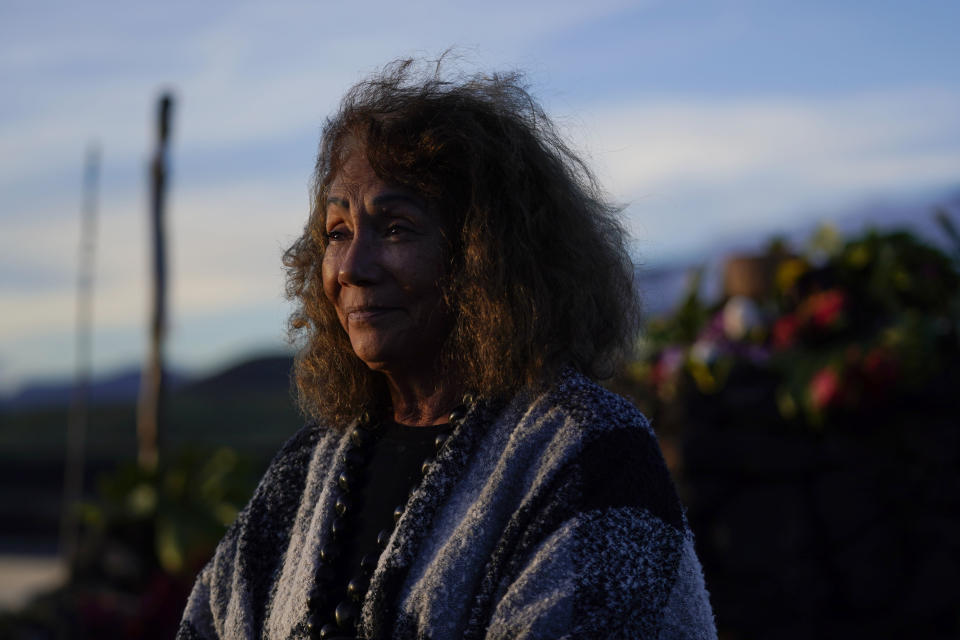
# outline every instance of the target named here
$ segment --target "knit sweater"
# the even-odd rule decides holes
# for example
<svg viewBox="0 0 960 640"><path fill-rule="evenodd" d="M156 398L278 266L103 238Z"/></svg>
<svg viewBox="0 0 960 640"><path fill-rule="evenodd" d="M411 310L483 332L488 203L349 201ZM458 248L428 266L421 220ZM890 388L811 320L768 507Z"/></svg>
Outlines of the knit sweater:
<svg viewBox="0 0 960 640"><path fill-rule="evenodd" d="M361 609L359 637L396 640L411 639L715 638L717 633L693 539L655 438L645 418L628 401L567 370L545 392L520 391L510 402L474 402L409 500L377 565ZM308 598L319 568L319 550L327 540L338 490L335 480L343 469L339 454L348 447L347 431L313 424L297 432L274 459L251 500L238 517L199 576L186 607L177 639L307 638Z"/></svg>

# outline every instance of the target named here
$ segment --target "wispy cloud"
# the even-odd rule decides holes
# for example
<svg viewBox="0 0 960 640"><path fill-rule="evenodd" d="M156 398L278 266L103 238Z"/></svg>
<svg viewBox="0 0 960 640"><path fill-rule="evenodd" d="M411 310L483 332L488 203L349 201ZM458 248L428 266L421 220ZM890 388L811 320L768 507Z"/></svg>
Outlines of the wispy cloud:
<svg viewBox="0 0 960 640"><path fill-rule="evenodd" d="M614 199L629 204L628 212L643 241L659 246L661 255L708 239L718 230L746 224L774 226L803 207L827 205L870 194L894 194L922 186L942 186L960 179L960 95L941 91L900 94L868 95L833 100L691 102L677 98L598 106L580 114L571 133L588 152ZM243 175L215 184L189 185L172 193L170 219L175 308L188 313L277 299L283 282L279 255L301 229L307 212L306 167L302 174L253 178ZM21 296L38 296L36 303L13 304L24 311L5 314L0 329L11 335L35 329L38 321L28 310L52 296L70 297L75 256L76 223L40 210L8 223L0 246L6 261L62 274L47 286ZM132 192L119 201L106 203L101 226L101 297L121 301L106 314L118 322L131 322L142 315L142 300L132 301L146 280L145 200ZM69 322L63 313L44 313L52 327Z"/></svg>
<svg viewBox="0 0 960 640"><path fill-rule="evenodd" d="M24 34L8 27L6 44L0 46L0 79L17 97L19 106L5 118L0 110L0 137L5 152L0 156L0 188L71 167L75 157L63 151L82 148L90 137L99 137L114 158L140 160L149 144L152 101L159 88L171 87L182 97L177 125L182 151L253 143L295 133L315 136L324 115L330 112L345 87L388 60L403 54L435 55L459 42L466 56L490 65L523 57L523 44L572 27L587 17L619 11L630 4L619 0L605 0L588 5L568 1L552 3L548 12L540 6L503 2L511 17L505 21L495 6L471 6L437 2L407 4L385 3L366 14L358 30L356 10L342 4L290 3L281 10L274 6L251 2L223 4L214 21L209 8L196 15L181 8L177 31L171 31L166 9L141 16L122 10L117 16L94 5L88 13L67 11L65 16L52 15L42 28L43 38L31 37L30 29L41 30L37 24L26 24ZM485 50L500 53L482 55L470 47L481 36L487 43ZM145 23L160 23L160 33L144 33Z"/></svg>
<svg viewBox="0 0 960 640"><path fill-rule="evenodd" d="M773 228L801 210L841 206L852 199L960 184L960 93L936 90L874 93L825 99L750 99L697 101L669 98L597 107L575 135L591 152L613 195L629 204L628 212L641 242L652 243L656 257L668 257L669 252L701 245L716 232L749 226Z"/></svg>

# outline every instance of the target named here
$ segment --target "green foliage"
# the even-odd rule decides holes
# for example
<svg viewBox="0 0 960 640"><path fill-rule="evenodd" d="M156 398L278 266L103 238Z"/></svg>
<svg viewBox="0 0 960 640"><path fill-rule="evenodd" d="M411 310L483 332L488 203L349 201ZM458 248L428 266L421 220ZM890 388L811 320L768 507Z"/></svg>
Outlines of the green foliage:
<svg viewBox="0 0 960 640"><path fill-rule="evenodd" d="M256 478L252 464L232 449L224 447L211 452L194 449L184 449L170 461L162 464L156 471L148 472L131 463L125 464L114 473L101 479L98 499L82 506L82 517L87 527L86 554L109 545L118 545L135 549L140 540L123 540L126 532L148 530L152 545L148 557L139 560L149 566L158 566L171 575L193 570L207 557L250 495Z"/></svg>
<svg viewBox="0 0 960 640"><path fill-rule="evenodd" d="M708 305L699 300L699 275L675 313L652 321L643 341L642 358L627 369L643 408L654 415L680 415L671 406L686 406L714 396L733 398L773 396L771 403L741 403L734 409L743 423L761 422L803 426L814 429L851 427L882 415L885 410L945 393L944 379L956 381L960 349L960 236L944 213L940 222L958 247L954 258L903 231L870 231L845 241L833 228L823 227L814 234L804 255L792 255L781 239L772 241L764 264L771 264L773 288L760 298L730 297ZM773 417L756 415L760 407L776 411Z"/></svg>
<svg viewBox="0 0 960 640"><path fill-rule="evenodd" d="M709 309L701 298L701 289L704 269L701 267L694 270L691 274L686 291L677 310L668 322L660 322L652 321L649 329L651 337L658 342L689 342L694 340L709 317Z"/></svg>
<svg viewBox="0 0 960 640"><path fill-rule="evenodd" d="M231 448L223 447L215 449L184 448L178 454L165 458L158 469L149 473L128 462L100 479L96 498L80 506L82 533L67 585L37 597L21 610L0 615L0 638L48 638L159 639L172 637L195 576L251 494L262 468Z"/></svg>

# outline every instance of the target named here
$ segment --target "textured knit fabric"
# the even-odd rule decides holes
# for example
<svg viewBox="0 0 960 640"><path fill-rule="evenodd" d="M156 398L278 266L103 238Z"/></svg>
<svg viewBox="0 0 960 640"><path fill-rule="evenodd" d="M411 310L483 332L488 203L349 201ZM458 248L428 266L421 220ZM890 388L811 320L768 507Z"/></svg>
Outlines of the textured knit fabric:
<svg viewBox="0 0 960 640"><path fill-rule="evenodd" d="M643 416L628 402L569 370L543 393L521 392L508 403L478 402L472 406L409 501L377 566L361 610L360 638L400 639L716 638L711 608L689 529L654 436ZM250 502L238 518L199 577L187 605L178 638L307 638L308 596L317 573L319 549L327 539L341 465L338 454L347 447L344 430L309 425L288 442L275 459Z"/></svg>

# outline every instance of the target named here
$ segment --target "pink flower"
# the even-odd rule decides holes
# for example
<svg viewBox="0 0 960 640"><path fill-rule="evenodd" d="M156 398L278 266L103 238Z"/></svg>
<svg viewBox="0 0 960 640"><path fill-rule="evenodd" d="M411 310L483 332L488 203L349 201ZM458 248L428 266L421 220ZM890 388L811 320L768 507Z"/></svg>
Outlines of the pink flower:
<svg viewBox="0 0 960 640"><path fill-rule="evenodd" d="M837 323L846 305L846 294L838 289L832 289L811 295L807 301L805 306L813 325L822 328L828 328Z"/></svg>
<svg viewBox="0 0 960 640"><path fill-rule="evenodd" d="M820 411L834 404L839 400L840 394L840 379L836 371L829 367L825 367L816 373L810 381L808 390L812 406L815 410Z"/></svg>
<svg viewBox="0 0 960 640"><path fill-rule="evenodd" d="M679 347L667 347L662 353L660 361L664 369L665 374L669 377L674 376L678 370L682 367L686 354L685 350Z"/></svg>
<svg viewBox="0 0 960 640"><path fill-rule="evenodd" d="M788 348L794 343L798 329L800 324L797 317L792 314L788 314L777 319L772 329L772 336L773 346L775 350L780 350Z"/></svg>
<svg viewBox="0 0 960 640"><path fill-rule="evenodd" d="M650 376L652 384L656 387L673 378L682 366L685 356L685 352L682 348L671 346L663 350L653 366L651 372Z"/></svg>
<svg viewBox="0 0 960 640"><path fill-rule="evenodd" d="M893 355L889 350L882 347L874 347L863 359L862 368L863 374L869 386L876 392L886 391L894 385L898 374L898 368L897 363Z"/></svg>

